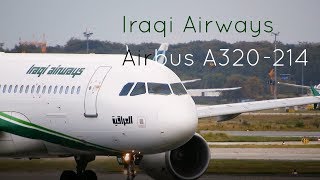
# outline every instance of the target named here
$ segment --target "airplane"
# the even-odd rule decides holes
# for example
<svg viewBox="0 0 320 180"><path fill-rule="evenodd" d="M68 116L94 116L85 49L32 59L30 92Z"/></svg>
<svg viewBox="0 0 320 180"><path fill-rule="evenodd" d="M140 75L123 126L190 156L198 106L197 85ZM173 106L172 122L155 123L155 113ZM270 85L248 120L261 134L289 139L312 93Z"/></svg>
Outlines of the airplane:
<svg viewBox="0 0 320 180"><path fill-rule="evenodd" d="M229 88L219 88L201 89L187 89L187 93L191 95L192 97L199 96L209 96L206 94L212 93L210 94L214 93L215 96L220 96L222 92L227 91L231 91L241 89L241 87L233 87ZM162 43L157 51L156 49L155 51L155 55L153 59L155 61L161 64L164 64L165 66L165 60L166 52L168 51L169 45L168 43ZM194 79L181 81L181 83L185 85L186 84L197 82L203 80L198 78L199 79ZM127 51L129 50L128 46L126 46Z"/></svg>
<svg viewBox="0 0 320 180"><path fill-rule="evenodd" d="M295 84L282 82L278 82L278 84L292 87L304 88L305 89L310 89L310 86L307 86ZM320 92L320 84L316 85L314 85L314 89L315 89Z"/></svg>
<svg viewBox="0 0 320 180"><path fill-rule="evenodd" d="M282 82L278 82L278 84L287 86L292 87L294 87L306 89L310 90L313 95L315 93L313 92L314 90L318 92L319 94L320 92L320 84L316 85L313 86L313 89L308 86L301 85L289 83ZM314 103L314 109L320 108L320 103Z"/></svg>
<svg viewBox="0 0 320 180"><path fill-rule="evenodd" d="M232 91L237 90L243 88L241 87L233 87L229 88L217 88L201 89L186 89L189 95L190 94L192 97L197 96L207 96L208 93L214 93L220 96L222 92L227 91ZM201 79L194 79L190 80L185 80L180 82L185 85L191 83L203 80Z"/></svg>
<svg viewBox="0 0 320 180"><path fill-rule="evenodd" d="M206 170L211 158L210 149L203 137L196 133L199 118L206 117L216 117L221 121L229 120L238 115L245 112L306 104L320 103L319 93L313 96L218 105L196 107L193 100L186 90L179 77L168 68L152 60L147 60L147 66L122 65L125 54L30 54L0 53L0 157L11 158L57 158L74 157L76 164L75 170L66 170L61 173L60 180L74 180L78 179L97 180L96 172L87 169L87 164L94 160L98 156L114 156L124 168L128 180L136 176L135 168L138 166L155 179L198 179Z"/></svg>
<svg viewBox="0 0 320 180"><path fill-rule="evenodd" d="M242 88L240 87L233 87L231 88L218 88L202 89L187 89L187 93L193 97L198 96L219 96L223 93L222 92L228 91L232 91L237 90Z"/></svg>

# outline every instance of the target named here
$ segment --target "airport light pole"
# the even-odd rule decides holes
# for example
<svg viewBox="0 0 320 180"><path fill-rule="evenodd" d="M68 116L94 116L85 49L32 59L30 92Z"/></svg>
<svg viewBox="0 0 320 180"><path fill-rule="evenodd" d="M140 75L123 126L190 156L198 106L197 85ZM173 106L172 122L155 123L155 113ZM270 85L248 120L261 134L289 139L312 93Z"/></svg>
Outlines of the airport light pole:
<svg viewBox="0 0 320 180"><path fill-rule="evenodd" d="M4 43L0 43L0 49L3 49Z"/></svg>
<svg viewBox="0 0 320 180"><path fill-rule="evenodd" d="M301 85L304 86L304 64L300 64L302 65L301 70ZM301 87L301 92L303 96L304 93L304 89L305 88ZM303 46L303 42L298 42L301 48Z"/></svg>
<svg viewBox="0 0 320 180"><path fill-rule="evenodd" d="M86 49L87 55L89 52L89 37L93 35L93 33L92 32L88 32L87 28L86 31L83 33L86 38Z"/></svg>
<svg viewBox="0 0 320 180"><path fill-rule="evenodd" d="M274 86L274 99L277 99L277 82L278 84L277 79L277 66L274 66L274 75L275 73L274 78L275 83ZM277 47L277 36L281 33L279 32L276 33L272 32L272 35L274 35L274 45L275 49L274 54L274 60L276 63L277 57L276 51Z"/></svg>

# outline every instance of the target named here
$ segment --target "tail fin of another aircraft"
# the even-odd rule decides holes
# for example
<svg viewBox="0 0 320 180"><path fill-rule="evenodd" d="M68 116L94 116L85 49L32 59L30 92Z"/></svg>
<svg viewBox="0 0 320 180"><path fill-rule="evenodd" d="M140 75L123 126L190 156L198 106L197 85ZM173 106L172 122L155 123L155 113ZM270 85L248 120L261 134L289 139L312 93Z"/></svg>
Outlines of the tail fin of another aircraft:
<svg viewBox="0 0 320 180"><path fill-rule="evenodd" d="M157 51L156 49L155 51L155 55L153 60L158 62L162 64L166 63L165 56L166 51L168 50L169 44L167 43L162 43Z"/></svg>
<svg viewBox="0 0 320 180"><path fill-rule="evenodd" d="M320 96L320 93L312 86L310 86L312 93L314 96Z"/></svg>

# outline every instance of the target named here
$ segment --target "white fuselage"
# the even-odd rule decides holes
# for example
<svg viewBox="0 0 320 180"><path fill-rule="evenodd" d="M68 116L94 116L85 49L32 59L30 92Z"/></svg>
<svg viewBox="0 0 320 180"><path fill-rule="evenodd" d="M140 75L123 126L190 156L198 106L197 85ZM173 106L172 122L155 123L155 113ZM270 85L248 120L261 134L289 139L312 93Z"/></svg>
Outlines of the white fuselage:
<svg viewBox="0 0 320 180"><path fill-rule="evenodd" d="M0 130L15 136L23 137L29 139L34 139L47 149L48 155L53 154L62 156L78 152L82 152L105 155L112 155L132 151L138 151L145 154L164 152L178 147L184 144L194 135L198 120L194 103L190 95L156 95L147 93L135 96L119 96L120 91L127 82L148 82L163 83L167 84L181 82L179 78L168 68L149 59L146 66L134 66L130 63L122 65L125 55L98 55L90 54L86 55L52 54L10 54L0 53L0 111L2 115L0 119ZM126 123L122 123L124 118L130 118Z"/></svg>

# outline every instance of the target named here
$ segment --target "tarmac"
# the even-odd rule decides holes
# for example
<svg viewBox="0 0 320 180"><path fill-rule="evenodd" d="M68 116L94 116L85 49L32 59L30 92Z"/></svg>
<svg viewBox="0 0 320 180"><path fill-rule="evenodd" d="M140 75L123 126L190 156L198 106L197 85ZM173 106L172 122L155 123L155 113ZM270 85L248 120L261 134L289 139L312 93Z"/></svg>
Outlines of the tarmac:
<svg viewBox="0 0 320 180"><path fill-rule="evenodd" d="M211 148L212 159L251 159L286 160L291 160L295 161L304 160L320 160L320 148ZM202 180L216 179L223 180L289 180L293 179L302 180L309 180L320 179L320 174L316 175L300 175L294 176L290 174L280 174L274 175L256 174L252 175L248 174L230 174L217 174L205 174L199 179ZM18 169L17 172L0 172L0 180L59 180L61 172L59 170L41 171L36 171L28 172L24 171L20 173ZM126 178L124 174L118 173L110 173L110 174L98 172L97 174L100 180L125 180ZM139 174L134 180L151 180L153 179L144 174ZM100 158L106 158L104 157L97 157Z"/></svg>
<svg viewBox="0 0 320 180"><path fill-rule="evenodd" d="M265 174L257 175L221 175L205 174L199 179L202 180L210 180L214 179L223 180L293 180L291 179L298 180L315 180L320 178L320 176L312 175L299 175L295 176L290 174L286 175L263 175ZM0 179L3 180L59 180L60 174L60 172L33 172L31 173L0 173ZM97 177L98 175L98 180L124 180L126 179L125 175L119 174L99 174L98 172ZM135 180L152 180L152 178L144 174L138 174Z"/></svg>

